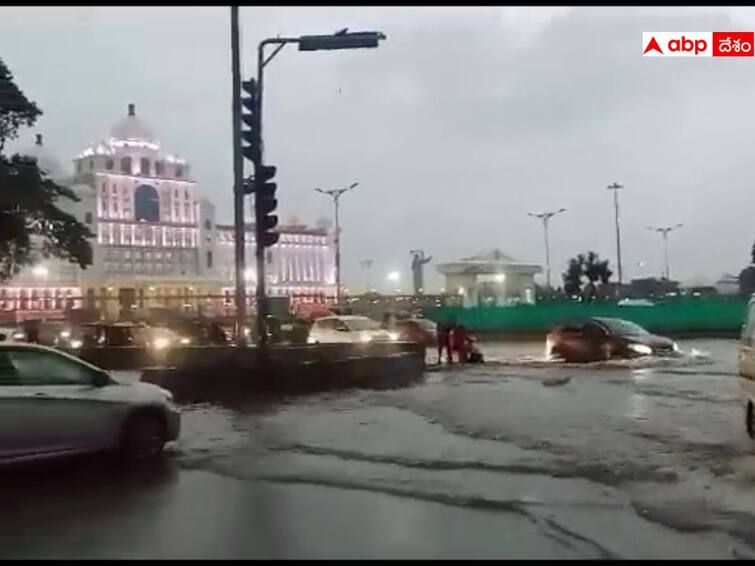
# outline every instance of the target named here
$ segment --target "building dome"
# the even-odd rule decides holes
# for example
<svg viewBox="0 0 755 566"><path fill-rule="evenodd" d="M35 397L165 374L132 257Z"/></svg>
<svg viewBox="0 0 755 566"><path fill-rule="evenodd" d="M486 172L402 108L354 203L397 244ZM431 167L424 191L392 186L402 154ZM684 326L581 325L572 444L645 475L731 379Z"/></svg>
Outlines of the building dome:
<svg viewBox="0 0 755 566"><path fill-rule="evenodd" d="M41 134L37 134L35 144L23 153L29 156L36 158L38 167L47 177L54 178L64 177L65 173L60 162L43 144L43 139Z"/></svg>
<svg viewBox="0 0 755 566"><path fill-rule="evenodd" d="M128 111L127 116L114 125L111 130L111 137L118 140L135 140L154 143L157 141L151 128L142 120L136 116L134 103L128 104Z"/></svg>

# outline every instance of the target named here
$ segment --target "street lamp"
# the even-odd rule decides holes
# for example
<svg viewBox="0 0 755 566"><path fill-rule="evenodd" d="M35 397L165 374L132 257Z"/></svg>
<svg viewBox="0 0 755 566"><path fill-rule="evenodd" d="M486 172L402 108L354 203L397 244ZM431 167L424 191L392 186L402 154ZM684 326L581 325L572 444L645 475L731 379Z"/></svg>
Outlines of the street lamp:
<svg viewBox="0 0 755 566"><path fill-rule="evenodd" d="M258 44L257 59L257 79L255 87L253 128L245 139L251 143L251 153L254 157L255 179L260 179L264 170L262 125L264 68L287 43L297 43L300 51L311 51L378 47L380 41L387 39L384 34L376 31L350 32L346 28L332 35L314 35L284 38L268 38ZM234 222L236 238L235 258L236 276L237 330L245 323L245 290L241 277L245 269L243 201L244 192L243 163L244 150L242 146L241 111L240 34L238 20L239 6L231 6L231 38L233 97L232 103L233 123L234 203ZM265 318L267 313L265 263L265 244L258 236L255 251L258 281L256 293L257 299L257 325L261 349L264 356L267 339L265 328ZM277 46L269 56L265 58L265 46L273 44ZM236 340L240 346L245 342L242 335ZM259 230L260 218L255 219Z"/></svg>
<svg viewBox="0 0 755 566"><path fill-rule="evenodd" d="M315 191L331 197L334 204L335 234L336 256L335 260L336 278L336 304L340 304L341 281L340 258L340 237L339 208L339 202L341 195L357 187L359 183L355 182L348 186L340 189L324 190L320 188L314 188Z"/></svg>
<svg viewBox="0 0 755 566"><path fill-rule="evenodd" d="M544 232L546 259L546 284L549 290L551 287L551 279L550 256L549 246L548 223L551 217L566 211L565 207L556 211L546 212L537 214L531 213L526 213L531 217L540 219L542 221Z"/></svg>
<svg viewBox="0 0 755 566"><path fill-rule="evenodd" d="M670 280L670 273L668 255L668 234L673 231L684 226L680 223L673 226L665 227L647 227L648 230L654 231L662 235L663 239L664 247L664 271L666 281Z"/></svg>
<svg viewBox="0 0 755 566"><path fill-rule="evenodd" d="M621 256L620 239L619 216L618 191L622 189L624 186L616 182L607 186L607 190L612 190L614 195L615 221L617 256L618 278L618 282L617 293L619 297L621 296L622 278L622 269Z"/></svg>

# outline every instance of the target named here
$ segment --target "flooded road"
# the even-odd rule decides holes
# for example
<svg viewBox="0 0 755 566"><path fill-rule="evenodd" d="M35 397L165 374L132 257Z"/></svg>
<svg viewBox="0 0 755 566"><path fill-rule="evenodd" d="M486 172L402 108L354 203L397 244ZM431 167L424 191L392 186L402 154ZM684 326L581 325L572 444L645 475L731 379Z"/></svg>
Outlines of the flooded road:
<svg viewBox="0 0 755 566"><path fill-rule="evenodd" d="M543 361L543 343L481 344L490 364L429 370L424 381L410 388L390 391L355 390L238 407L185 406L182 437L162 464L148 469L118 470L95 459L2 474L0 492L6 511L0 519L0 556L28 558L330 558L577 558L744 558L755 557L755 446L745 434L736 370L736 342L724 340L680 340L685 358L567 366Z"/></svg>

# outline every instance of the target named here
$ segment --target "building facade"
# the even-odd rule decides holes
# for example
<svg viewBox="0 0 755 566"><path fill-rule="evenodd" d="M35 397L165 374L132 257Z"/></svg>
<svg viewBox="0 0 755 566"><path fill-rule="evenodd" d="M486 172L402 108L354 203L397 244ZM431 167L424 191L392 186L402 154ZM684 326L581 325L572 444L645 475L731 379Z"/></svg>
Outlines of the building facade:
<svg viewBox="0 0 755 566"><path fill-rule="evenodd" d="M35 146L26 152L36 158L41 169L50 177L72 189L81 201L59 203L92 231L93 263L86 269L57 259L46 259L23 271L0 289L0 311L24 318L73 309L95 309L108 319L123 316L124 309L172 308L193 310L211 314L230 314L235 283L233 225L216 223L214 204L200 193L198 184L192 177L190 164L183 158L163 150L152 130L137 114L134 104L129 104L126 116L114 125L108 137L84 149L73 161L73 175L66 174L38 137ZM296 300L323 300L335 294L335 264L332 234L325 227L281 226L279 243L267 250L267 282L270 296L291 296ZM247 269L245 273L249 302L252 306L256 282L254 266L254 225L247 224Z"/></svg>
<svg viewBox="0 0 755 566"><path fill-rule="evenodd" d="M536 300L534 276L542 271L541 266L534 263L520 262L496 248L473 256L438 265L437 269L445 278L445 292L458 295L464 307L474 307L488 305L504 305L524 303L534 304Z"/></svg>

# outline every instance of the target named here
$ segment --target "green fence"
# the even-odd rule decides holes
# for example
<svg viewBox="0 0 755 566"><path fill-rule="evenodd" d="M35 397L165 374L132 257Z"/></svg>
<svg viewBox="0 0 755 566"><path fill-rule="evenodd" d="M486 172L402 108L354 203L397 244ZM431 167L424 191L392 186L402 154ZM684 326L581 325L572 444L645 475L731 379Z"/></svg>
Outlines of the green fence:
<svg viewBox="0 0 755 566"><path fill-rule="evenodd" d="M428 309L425 315L432 320L447 322L454 320L477 332L497 332L530 333L547 332L556 324L566 321L596 316L620 318L634 322L653 332L688 332L735 333L740 330L746 316L747 300L740 298L716 297L686 297L657 303L652 306L620 306L614 301L583 303L575 301L543 302L533 305L464 308L447 306Z"/></svg>

